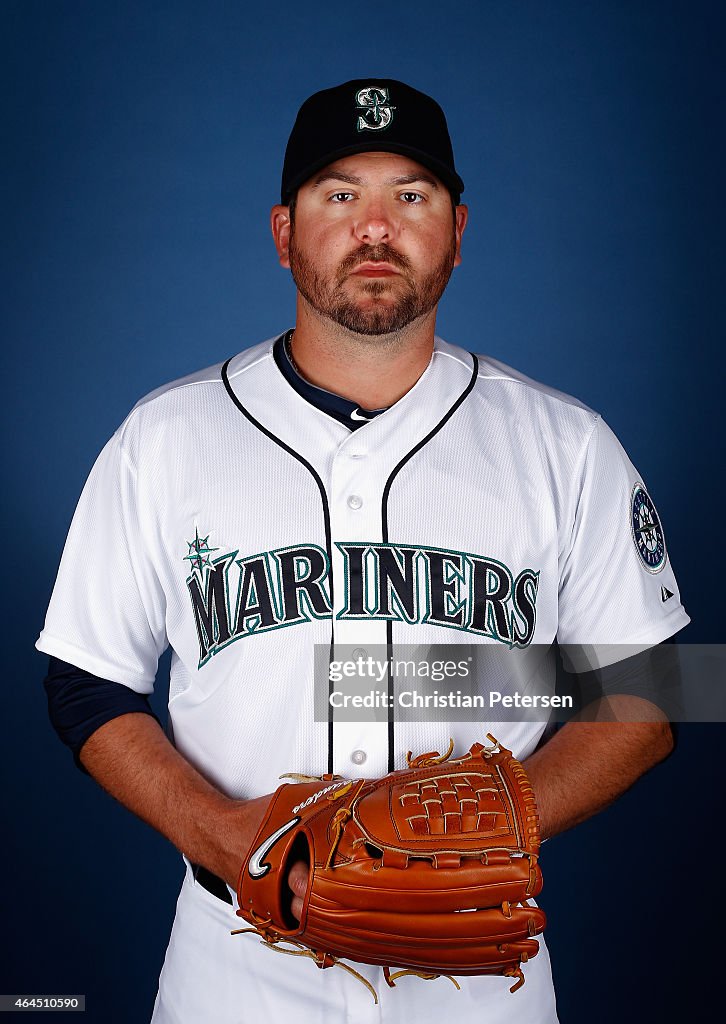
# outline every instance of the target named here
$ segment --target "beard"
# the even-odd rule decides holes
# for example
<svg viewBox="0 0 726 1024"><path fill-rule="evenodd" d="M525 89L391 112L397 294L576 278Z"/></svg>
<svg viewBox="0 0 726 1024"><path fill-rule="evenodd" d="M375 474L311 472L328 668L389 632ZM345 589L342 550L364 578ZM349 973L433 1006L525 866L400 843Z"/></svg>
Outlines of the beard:
<svg viewBox="0 0 726 1024"><path fill-rule="evenodd" d="M290 269L297 289L318 314L331 320L352 333L370 336L393 334L402 330L415 320L433 310L441 298L453 270L455 255L455 235L452 229L451 245L438 264L428 275L418 282L414 277L410 260L385 243L373 246L363 245L343 260L333 281L329 283L318 271L313 261L296 246L293 229L289 245ZM360 286L367 305L362 305L344 292L344 284L348 276L363 262L389 262L400 274L394 278L368 279ZM391 285L400 290L403 282L406 287L394 301L391 296Z"/></svg>

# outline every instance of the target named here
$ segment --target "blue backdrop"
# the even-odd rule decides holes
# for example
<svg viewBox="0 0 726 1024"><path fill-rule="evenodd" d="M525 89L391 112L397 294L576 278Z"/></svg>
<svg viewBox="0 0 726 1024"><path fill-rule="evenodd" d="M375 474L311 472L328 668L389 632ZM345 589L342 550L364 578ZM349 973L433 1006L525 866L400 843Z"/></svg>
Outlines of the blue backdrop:
<svg viewBox="0 0 726 1024"><path fill-rule="evenodd" d="M149 1016L182 871L177 853L80 775L48 724L41 682L46 661L33 650L79 490L98 451L138 398L161 383L221 359L292 324L294 290L277 264L268 228L268 207L277 200L284 143L301 100L313 91L361 75L399 77L436 96L446 109L471 213L463 256L440 309L439 334L574 394L604 414L644 476L666 525L668 545L692 622L684 638L701 642L722 641L723 430L723 4L700 2L485 2L431 3L246 5L230 2L67 0L1 3L5 203L2 302L5 380L3 465L6 664L4 676L3 939L0 992L87 993L89 1023L144 1022ZM712 805L712 794L691 791L689 759L701 759L707 776L720 777L721 726L683 728L678 752L607 812L546 846L544 900L562 1023L680 1019L713 970L698 885L698 825Z"/></svg>

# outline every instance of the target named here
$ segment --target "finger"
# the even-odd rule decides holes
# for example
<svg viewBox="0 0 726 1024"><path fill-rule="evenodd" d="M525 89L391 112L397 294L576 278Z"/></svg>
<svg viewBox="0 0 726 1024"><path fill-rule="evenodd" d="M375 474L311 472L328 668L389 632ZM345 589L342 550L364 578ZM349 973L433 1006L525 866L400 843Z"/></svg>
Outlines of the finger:
<svg viewBox="0 0 726 1024"><path fill-rule="evenodd" d="M298 921L301 919L303 907L304 898L308 885L309 874L307 866L304 862L297 861L292 867L288 875L287 883L294 895L291 905L291 912Z"/></svg>
<svg viewBox="0 0 726 1024"><path fill-rule="evenodd" d="M303 862L297 861L291 868L288 875L288 885L295 895L303 898L307 890L309 874L307 865Z"/></svg>

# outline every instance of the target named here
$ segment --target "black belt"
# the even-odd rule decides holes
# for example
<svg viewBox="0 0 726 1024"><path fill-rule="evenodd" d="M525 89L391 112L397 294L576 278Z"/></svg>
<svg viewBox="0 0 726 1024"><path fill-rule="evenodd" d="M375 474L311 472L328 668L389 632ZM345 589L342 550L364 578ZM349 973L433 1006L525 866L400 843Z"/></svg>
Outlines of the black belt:
<svg viewBox="0 0 726 1024"><path fill-rule="evenodd" d="M221 878L200 865L192 864L192 872L196 882L211 894L229 905L233 905L233 901L226 884Z"/></svg>

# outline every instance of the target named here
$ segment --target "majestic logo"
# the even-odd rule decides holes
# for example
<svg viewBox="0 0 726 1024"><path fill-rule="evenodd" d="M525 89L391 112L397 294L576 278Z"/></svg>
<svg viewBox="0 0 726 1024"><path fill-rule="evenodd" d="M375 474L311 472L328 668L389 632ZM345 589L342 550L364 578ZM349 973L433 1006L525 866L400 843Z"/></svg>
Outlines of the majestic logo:
<svg viewBox="0 0 726 1024"><path fill-rule="evenodd" d="M343 605L336 615L337 620L385 620L436 625L488 638L511 647L528 647L535 632L539 572L526 567L515 577L507 566L495 559L471 553L417 546L353 542L335 544L343 559ZM192 566L186 581L199 641L199 668L228 645L244 637L318 619L333 618L330 594L330 564L326 551L313 544L278 549L238 558L238 550L210 558L219 548L209 546L209 535L200 538L198 530L184 559Z"/></svg>
<svg viewBox="0 0 726 1024"><path fill-rule="evenodd" d="M649 572L656 573L663 569L667 557L664 536L661 524L653 502L641 483L637 483L633 489L631 500L631 529L634 542L642 563Z"/></svg>
<svg viewBox="0 0 726 1024"><path fill-rule="evenodd" d="M387 128L392 121L393 111L397 108L390 104L388 89L374 86L370 86L359 90L356 95L356 109L364 111L357 119L356 130L359 132L367 130L381 130Z"/></svg>

